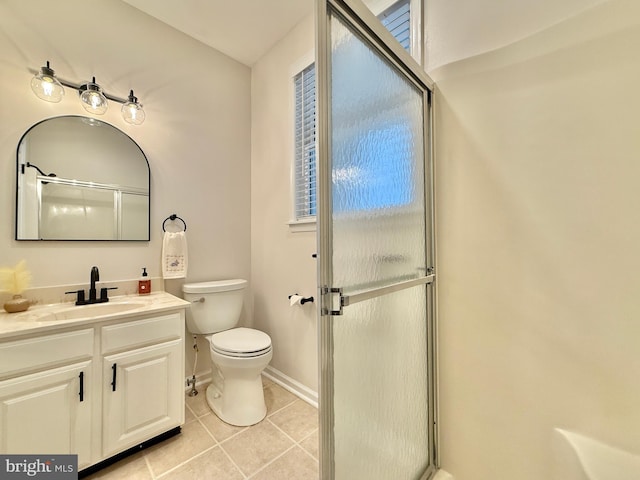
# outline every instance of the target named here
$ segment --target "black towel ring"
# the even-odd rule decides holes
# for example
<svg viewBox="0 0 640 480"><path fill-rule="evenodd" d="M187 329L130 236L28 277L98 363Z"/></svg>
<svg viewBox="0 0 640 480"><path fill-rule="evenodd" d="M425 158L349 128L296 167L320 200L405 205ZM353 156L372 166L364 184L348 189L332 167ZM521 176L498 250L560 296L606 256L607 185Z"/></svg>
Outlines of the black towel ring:
<svg viewBox="0 0 640 480"><path fill-rule="evenodd" d="M186 232L187 228L186 222L181 218L176 215L177 214L172 214L163 221L162 228L165 233L166 231L165 226L166 222L170 220L172 221L179 220L183 223L184 227L184 231Z"/></svg>

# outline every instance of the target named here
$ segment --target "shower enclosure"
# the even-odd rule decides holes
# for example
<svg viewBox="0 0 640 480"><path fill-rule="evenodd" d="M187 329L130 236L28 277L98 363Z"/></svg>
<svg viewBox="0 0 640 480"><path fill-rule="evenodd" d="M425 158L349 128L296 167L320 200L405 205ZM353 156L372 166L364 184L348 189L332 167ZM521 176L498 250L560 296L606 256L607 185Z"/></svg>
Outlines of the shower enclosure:
<svg viewBox="0 0 640 480"><path fill-rule="evenodd" d="M435 471L434 314L435 290L431 126L431 80L359 0L321 0L317 2L317 116L319 203L319 252L321 383L321 479L347 480L427 479Z"/></svg>

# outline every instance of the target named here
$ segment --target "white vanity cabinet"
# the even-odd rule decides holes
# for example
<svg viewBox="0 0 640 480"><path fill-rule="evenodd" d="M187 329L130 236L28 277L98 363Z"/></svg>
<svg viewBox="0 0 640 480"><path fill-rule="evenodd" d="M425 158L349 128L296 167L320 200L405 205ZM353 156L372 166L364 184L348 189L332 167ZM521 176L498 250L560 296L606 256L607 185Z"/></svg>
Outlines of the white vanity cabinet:
<svg viewBox="0 0 640 480"><path fill-rule="evenodd" d="M176 307L156 312L110 316L108 320L91 319L85 322L75 322L76 327L61 322L59 328L35 333L0 337L0 454L78 454L78 469L84 469L184 424L184 306L180 302Z"/></svg>
<svg viewBox="0 0 640 480"><path fill-rule="evenodd" d="M92 419L95 403L92 393L92 382L95 375L93 358L94 338L93 328L83 330L0 343L0 452L10 454L39 453L78 454L79 469L90 465L92 458Z"/></svg>

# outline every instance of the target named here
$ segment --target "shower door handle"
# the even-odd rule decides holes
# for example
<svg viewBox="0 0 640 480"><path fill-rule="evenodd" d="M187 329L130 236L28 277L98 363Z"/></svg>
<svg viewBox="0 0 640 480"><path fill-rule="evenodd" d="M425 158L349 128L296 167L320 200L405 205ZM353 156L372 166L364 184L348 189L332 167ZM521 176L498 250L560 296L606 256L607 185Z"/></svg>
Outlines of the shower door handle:
<svg viewBox="0 0 640 480"><path fill-rule="evenodd" d="M360 302L384 295L392 293L416 286L430 284L435 281L435 273L417 278L398 282L380 287L376 287L353 294L349 295L345 295L342 288L326 287L321 287L322 304L321 315L325 316L330 315L334 316L343 314L343 308Z"/></svg>

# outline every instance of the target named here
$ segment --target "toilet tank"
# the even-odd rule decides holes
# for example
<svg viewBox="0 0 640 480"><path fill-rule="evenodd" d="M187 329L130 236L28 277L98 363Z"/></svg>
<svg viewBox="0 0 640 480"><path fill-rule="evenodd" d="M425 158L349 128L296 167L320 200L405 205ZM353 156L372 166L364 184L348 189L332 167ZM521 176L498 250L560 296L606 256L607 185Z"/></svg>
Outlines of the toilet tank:
<svg viewBox="0 0 640 480"><path fill-rule="evenodd" d="M182 288L183 298L191 303L191 307L186 310L186 321L188 331L193 334L211 334L235 327L239 321L243 303L244 291L247 281L242 279L223 280L184 284Z"/></svg>

